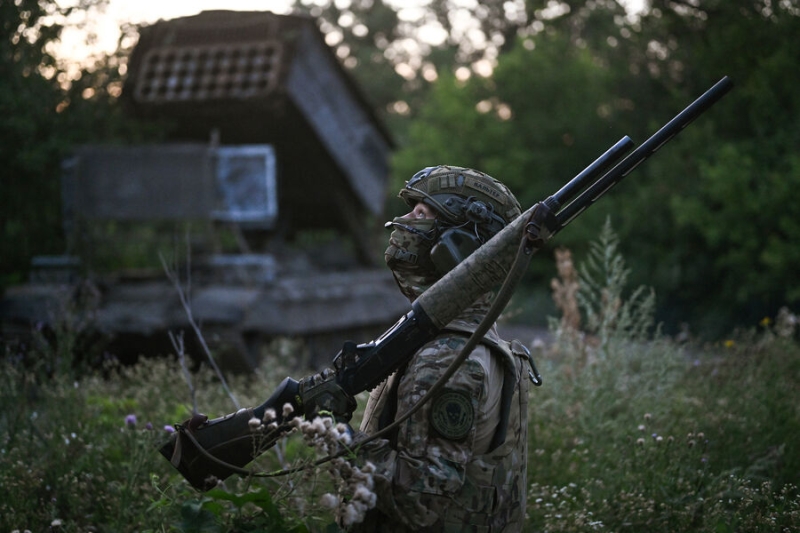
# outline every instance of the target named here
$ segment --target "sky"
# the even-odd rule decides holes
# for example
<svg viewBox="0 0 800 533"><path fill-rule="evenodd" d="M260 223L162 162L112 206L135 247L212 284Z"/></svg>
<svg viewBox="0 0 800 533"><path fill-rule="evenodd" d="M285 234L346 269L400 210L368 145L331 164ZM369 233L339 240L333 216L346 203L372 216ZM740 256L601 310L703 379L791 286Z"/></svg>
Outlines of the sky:
<svg viewBox="0 0 800 533"><path fill-rule="evenodd" d="M93 14L86 22L96 35L96 41L91 48L85 44L86 32L76 29L69 29L62 34L62 40L57 52L58 56L72 62L85 64L93 52L110 53L116 50L120 32L120 25L126 23L154 22L160 19L166 20L183 16L193 15L202 11L219 9L232 10L261 10L285 13L289 11L290 0L111 0L104 13ZM390 0L386 3L399 7L412 8L428 2L424 0ZM629 10L637 11L646 0L620 0L623 4L627 4ZM71 0L62 0L62 4L71 4Z"/></svg>
<svg viewBox="0 0 800 533"><path fill-rule="evenodd" d="M63 31L61 44L58 48L58 56L78 62L84 62L93 52L110 53L116 50L120 32L120 25L126 23L154 22L160 19L168 20L174 18L192 15L209 10L270 11L278 13L287 13L290 2L286 0L110 0L105 12L93 14L86 23L96 34L96 42L89 48L85 43L86 31L74 28ZM66 5L73 3L67 0L61 3Z"/></svg>

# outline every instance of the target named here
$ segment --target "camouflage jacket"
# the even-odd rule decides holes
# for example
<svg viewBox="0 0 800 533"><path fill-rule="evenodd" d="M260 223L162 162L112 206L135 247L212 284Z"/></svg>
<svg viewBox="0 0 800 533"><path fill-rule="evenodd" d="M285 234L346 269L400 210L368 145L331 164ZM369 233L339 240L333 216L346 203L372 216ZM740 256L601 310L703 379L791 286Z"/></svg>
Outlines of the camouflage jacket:
<svg viewBox="0 0 800 533"><path fill-rule="evenodd" d="M390 437L367 444L359 453L360 459L373 463L377 508L369 512L364 522L352 528L353 532L379 531L394 532L516 532L522 530L525 513L527 454L527 410L528 388L526 351L519 344L501 341L493 329L440 391ZM435 339L419 350L408 364L371 392L360 429L370 434L392 422L400 414L416 404L456 357L480 321L483 309L472 309L454 321Z"/></svg>

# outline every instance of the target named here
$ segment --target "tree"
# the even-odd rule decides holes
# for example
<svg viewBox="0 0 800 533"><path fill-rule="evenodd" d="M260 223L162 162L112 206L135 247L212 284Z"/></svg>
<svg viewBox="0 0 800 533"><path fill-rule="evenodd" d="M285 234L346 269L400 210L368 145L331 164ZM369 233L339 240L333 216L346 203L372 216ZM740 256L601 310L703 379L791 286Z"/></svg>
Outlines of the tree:
<svg viewBox="0 0 800 533"><path fill-rule="evenodd" d="M47 45L59 37L61 26L47 23L47 18L55 9L55 4L33 0L0 3L0 112L0 161L3 161L5 179L0 197L0 218L2 225L0 283L18 280L26 268L29 256L59 246L60 239L51 233L51 228L58 223L58 211L53 202L58 199L58 182L53 178L58 169L58 157L64 146L51 134L60 129L59 112L65 98L57 80L59 71L56 60L47 50Z"/></svg>
<svg viewBox="0 0 800 533"><path fill-rule="evenodd" d="M296 13L307 14L317 19L321 29L343 63L350 71L400 143L405 145L407 126L414 120L432 85L440 75L448 75L460 68L485 70L491 67L499 53L513 45L517 32L527 24L528 18L524 0L491 0L473 3L455 2L451 0L434 0L423 6L390 5L381 0L353 0L344 3L331 0L296 0L292 10Z"/></svg>
<svg viewBox="0 0 800 533"><path fill-rule="evenodd" d="M117 99L127 50L122 47L116 54L100 58L92 68L84 69L76 79L70 79L63 64L53 55L52 46L58 39L71 14L95 9L105 4L108 0L83 0L69 7L62 7L54 0L18 0L0 3L0 159L3 163L3 191L0 195L0 216L2 236L0 240L0 287L23 279L29 267L31 257L38 254L57 254L66 252L66 244L61 227L60 206L60 163L73 145L98 140L108 142L135 138L146 133L142 126L124 117ZM133 30L127 27L126 37Z"/></svg>
<svg viewBox="0 0 800 533"><path fill-rule="evenodd" d="M544 197L625 133L639 143L725 74L735 81L735 90L603 200L603 210L589 210L558 238L560 244L581 248L602 217L609 213L631 267L633 283L654 286L659 297L659 319L667 321L668 329L684 321L700 325L710 337L721 334L738 324L751 324L777 311L780 305L800 303L796 278L790 271L796 260L798 172L795 151L800 142L800 99L797 92L799 52L791 36L799 34L800 14L797 2L654 1L638 18L626 18L616 2L571 0L567 2L527 2L532 21L520 38L499 57L493 76L460 82L441 76L410 130L409 146L397 156L397 180L422 166L444 162L476 166L509 182L526 205Z"/></svg>

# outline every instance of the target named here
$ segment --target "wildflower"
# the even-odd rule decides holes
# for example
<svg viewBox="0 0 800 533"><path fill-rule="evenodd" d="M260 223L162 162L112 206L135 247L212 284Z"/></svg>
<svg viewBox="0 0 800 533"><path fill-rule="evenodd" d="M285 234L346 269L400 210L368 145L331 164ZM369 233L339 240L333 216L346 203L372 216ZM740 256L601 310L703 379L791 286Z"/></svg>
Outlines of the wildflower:
<svg viewBox="0 0 800 533"><path fill-rule="evenodd" d="M775 332L779 337L788 338L792 337L798 324L798 317L790 312L788 308L782 307L779 311L775 321L775 326L774 328Z"/></svg>
<svg viewBox="0 0 800 533"><path fill-rule="evenodd" d="M736 342L730 339L729 339L724 341L724 347L728 349L730 349L734 347Z"/></svg>
<svg viewBox="0 0 800 533"><path fill-rule="evenodd" d="M690 448L694 447L696 443L695 440L691 439L692 440L689 440L687 444L689 448Z"/></svg>
<svg viewBox="0 0 800 533"><path fill-rule="evenodd" d="M264 428L261 422L262 421L255 417L253 417L249 419L248 424L249 428L251 432L257 432Z"/></svg>
<svg viewBox="0 0 800 533"><path fill-rule="evenodd" d="M702 440L704 439L704 433L702 432L698 432L697 435L697 439Z"/></svg>
<svg viewBox="0 0 800 533"><path fill-rule="evenodd" d="M126 426L134 429L137 423L137 418L135 414L128 414L125 418L125 424Z"/></svg>
<svg viewBox="0 0 800 533"><path fill-rule="evenodd" d="M346 527L362 522L364 517L359 515L358 510L356 506L352 504L345 505L342 515L342 524Z"/></svg>
<svg viewBox="0 0 800 533"><path fill-rule="evenodd" d="M642 432L645 431L646 427L645 425L641 424L638 426L638 430Z"/></svg>
<svg viewBox="0 0 800 533"><path fill-rule="evenodd" d="M168 433L174 433L175 429L172 425L165 425L162 429Z"/></svg>
<svg viewBox="0 0 800 533"><path fill-rule="evenodd" d="M276 413L274 409L270 408L269 408L267 409L266 409L264 414L262 418L263 423L268 423L276 420Z"/></svg>
<svg viewBox="0 0 800 533"><path fill-rule="evenodd" d="M641 447L643 447L645 443L645 442L644 438L638 438L636 442L637 445Z"/></svg>
<svg viewBox="0 0 800 533"><path fill-rule="evenodd" d="M354 494L353 498L360 501L364 502L369 509L375 506L377 499L376 494L363 485L358 485Z"/></svg>
<svg viewBox="0 0 800 533"><path fill-rule="evenodd" d="M661 436L657 436L655 439L656 443L659 444L663 441L663 437Z"/></svg>
<svg viewBox="0 0 800 533"><path fill-rule="evenodd" d="M321 496L320 501L320 505L325 508L330 509L334 509L338 506L339 502L338 498L334 495L330 493L326 493Z"/></svg>
<svg viewBox="0 0 800 533"><path fill-rule="evenodd" d="M343 475L340 493L348 493L353 492L351 498L345 503L344 501L338 502L337 520L342 526L347 527L362 522L364 519L366 512L375 507L377 500L377 496L372 490L374 483L371 476L364 476L362 471L357 467L343 461L339 463L342 466L346 465L352 468L352 475L346 482ZM333 501L335 497L326 498L326 503Z"/></svg>
<svg viewBox="0 0 800 533"><path fill-rule="evenodd" d="M349 446L352 442L352 433L350 429L345 423L340 423L336 425L335 429L337 432L337 440L345 446Z"/></svg>
<svg viewBox="0 0 800 533"><path fill-rule="evenodd" d="M153 430L153 424L151 422L147 422L146 426L145 427L146 430Z"/></svg>
<svg viewBox="0 0 800 533"><path fill-rule="evenodd" d="M294 410L293 405L292 407L291 403L288 402L283 405L283 417L285 418L293 414Z"/></svg>
<svg viewBox="0 0 800 533"><path fill-rule="evenodd" d="M645 421L650 421L652 417L651 413L645 413L644 417Z"/></svg>
<svg viewBox="0 0 800 533"><path fill-rule="evenodd" d="M213 475L210 475L205 478L204 483L206 487L218 486L222 486L223 485L223 481Z"/></svg>
<svg viewBox="0 0 800 533"><path fill-rule="evenodd" d="M367 474L373 474L376 470L376 469L375 465L371 462L367 461L363 468L362 466L360 471Z"/></svg>

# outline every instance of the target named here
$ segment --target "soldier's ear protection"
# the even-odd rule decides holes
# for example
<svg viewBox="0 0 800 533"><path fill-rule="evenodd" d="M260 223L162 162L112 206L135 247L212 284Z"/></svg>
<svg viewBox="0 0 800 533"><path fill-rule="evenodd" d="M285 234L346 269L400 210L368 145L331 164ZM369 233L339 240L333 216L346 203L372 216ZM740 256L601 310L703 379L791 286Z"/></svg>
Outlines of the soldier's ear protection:
<svg viewBox="0 0 800 533"><path fill-rule="evenodd" d="M455 197L450 197L443 203L447 208L448 214L455 214L457 218L462 220L466 217L466 222L453 226L445 226L430 253L431 259L439 274L444 275L465 259L505 226L503 219L493 212L493 207L472 197L465 200ZM445 220L450 217L444 216Z"/></svg>

